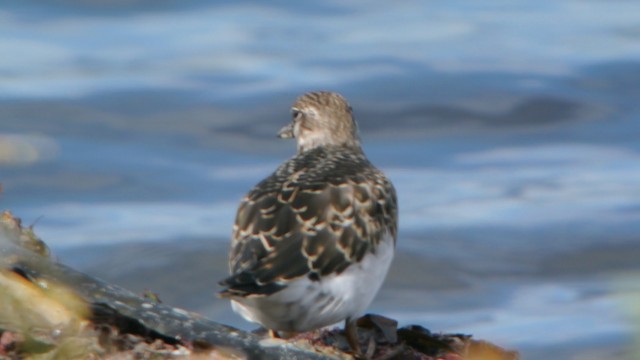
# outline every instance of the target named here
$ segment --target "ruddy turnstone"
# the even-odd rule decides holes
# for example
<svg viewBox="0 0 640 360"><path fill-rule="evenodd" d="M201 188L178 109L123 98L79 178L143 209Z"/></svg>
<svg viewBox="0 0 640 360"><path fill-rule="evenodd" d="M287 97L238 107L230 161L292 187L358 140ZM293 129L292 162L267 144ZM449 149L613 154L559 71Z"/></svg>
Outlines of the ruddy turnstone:
<svg viewBox="0 0 640 360"><path fill-rule="evenodd" d="M231 276L219 283L226 288L219 295L231 298L233 310L249 321L260 324L275 334L304 332L327 326L345 320L345 334L352 349L359 352L355 321L368 307L384 281L394 254L397 230L397 201L393 184L366 157L361 147L351 107L341 95L331 92L310 92L299 97L292 107L292 122L280 130L279 138L296 138L298 154L282 164L269 176L255 186L240 202L233 231L229 263Z"/></svg>

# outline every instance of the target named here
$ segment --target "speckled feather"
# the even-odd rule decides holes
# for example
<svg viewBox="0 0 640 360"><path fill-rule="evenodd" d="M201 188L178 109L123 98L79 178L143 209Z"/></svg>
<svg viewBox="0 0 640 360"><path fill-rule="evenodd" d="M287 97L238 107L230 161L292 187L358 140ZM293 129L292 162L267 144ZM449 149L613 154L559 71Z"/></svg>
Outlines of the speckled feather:
<svg viewBox="0 0 640 360"><path fill-rule="evenodd" d="M223 295L245 296L271 294L286 286L287 282L306 275L312 280L334 273L340 273L353 263L360 261L367 252L374 252L385 231L396 237L396 197L394 187L381 172L371 165L362 152L343 147L319 147L298 155L283 164L270 176L261 182L244 197L237 212L230 258L230 270L234 275L220 283L227 287Z"/></svg>
<svg viewBox="0 0 640 360"><path fill-rule="evenodd" d="M395 245L397 229L397 203L395 191L390 181L370 163L361 149L351 108L343 97L336 93L312 92L301 96L292 107L293 123L280 131L280 137L295 137L298 145L298 154L278 167L276 171L253 188L241 201L234 224L229 264L231 276L219 283L227 288L220 295L235 298L269 297L280 291L296 280L307 279L312 283L342 273L353 265L358 264L369 254L375 255L381 242L391 238Z"/></svg>

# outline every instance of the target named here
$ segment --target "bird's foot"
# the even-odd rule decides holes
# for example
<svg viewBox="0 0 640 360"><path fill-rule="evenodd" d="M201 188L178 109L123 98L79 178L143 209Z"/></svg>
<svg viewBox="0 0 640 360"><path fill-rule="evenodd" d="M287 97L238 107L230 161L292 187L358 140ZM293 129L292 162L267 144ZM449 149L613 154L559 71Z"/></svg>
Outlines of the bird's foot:
<svg viewBox="0 0 640 360"><path fill-rule="evenodd" d="M375 350L375 342L373 338L371 338L367 347L366 354L361 351L359 338L357 328L357 321L349 319L346 319L344 333L345 331L345 337L355 359L361 360L370 359L373 354Z"/></svg>

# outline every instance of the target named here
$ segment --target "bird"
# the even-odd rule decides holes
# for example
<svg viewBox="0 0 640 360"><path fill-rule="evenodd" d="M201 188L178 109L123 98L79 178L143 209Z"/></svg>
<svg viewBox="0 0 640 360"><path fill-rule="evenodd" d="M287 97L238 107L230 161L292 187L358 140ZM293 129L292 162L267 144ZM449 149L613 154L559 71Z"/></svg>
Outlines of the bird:
<svg viewBox="0 0 640 360"><path fill-rule="evenodd" d="M356 321L367 309L384 281L395 253L398 224L397 196L392 182L368 160L362 148L351 106L343 96L335 92L315 91L299 96L291 108L292 120L277 133L280 138L296 138L297 153L249 191L240 202L236 215L229 255L230 276L219 282L224 288L218 295L230 299L233 310L247 320L264 326L272 336L285 337L344 322L344 334L353 353L360 354Z"/></svg>

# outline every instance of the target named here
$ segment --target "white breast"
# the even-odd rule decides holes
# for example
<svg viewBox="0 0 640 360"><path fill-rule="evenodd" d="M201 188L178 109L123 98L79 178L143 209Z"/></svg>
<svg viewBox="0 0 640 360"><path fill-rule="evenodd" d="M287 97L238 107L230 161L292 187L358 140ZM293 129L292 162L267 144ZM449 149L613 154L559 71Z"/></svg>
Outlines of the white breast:
<svg viewBox="0 0 640 360"><path fill-rule="evenodd" d="M233 309L247 320L258 323L267 328L282 331L303 332L334 324L348 318L354 319L364 313L374 298L383 283L389 269L394 253L394 240L389 236L385 236L377 248L375 253L367 253L360 263L353 264L340 274L327 276L318 281L311 281L306 277L293 281L284 289L268 297L237 298L231 301Z"/></svg>

